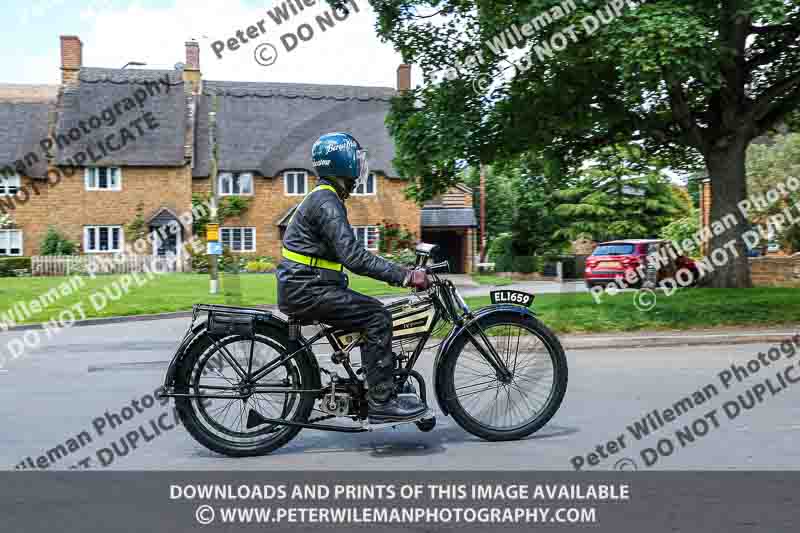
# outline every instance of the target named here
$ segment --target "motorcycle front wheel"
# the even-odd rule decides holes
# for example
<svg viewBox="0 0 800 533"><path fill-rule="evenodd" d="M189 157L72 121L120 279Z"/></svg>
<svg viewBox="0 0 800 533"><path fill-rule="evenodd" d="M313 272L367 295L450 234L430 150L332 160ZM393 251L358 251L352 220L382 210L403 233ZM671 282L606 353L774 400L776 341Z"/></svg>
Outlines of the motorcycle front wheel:
<svg viewBox="0 0 800 533"><path fill-rule="evenodd" d="M277 328L262 328L251 338L234 335L213 339L207 334L201 336L191 347L177 373L175 392L199 395L212 395L217 397L176 397L176 406L182 422L193 438L208 449L228 456L239 457L265 455L286 444L297 435L301 428L297 427L257 422L263 418L289 420L302 423L308 420L315 401L314 394L300 391L311 389L314 382L312 367L301 357L293 358L278 366L252 384L245 384L244 375L254 375L258 369L288 353L288 335Z"/></svg>
<svg viewBox="0 0 800 533"><path fill-rule="evenodd" d="M563 348L554 334L536 318L511 312L499 312L490 314L478 320L477 325L483 332L483 336L462 334L454 342L442 367L445 404L454 420L467 431L481 438L492 441L516 440L529 436L540 429L554 416L561 404L567 388L568 368ZM487 350L487 340L510 371L510 376L503 380L480 352ZM474 325L471 330L476 333L477 329Z"/></svg>

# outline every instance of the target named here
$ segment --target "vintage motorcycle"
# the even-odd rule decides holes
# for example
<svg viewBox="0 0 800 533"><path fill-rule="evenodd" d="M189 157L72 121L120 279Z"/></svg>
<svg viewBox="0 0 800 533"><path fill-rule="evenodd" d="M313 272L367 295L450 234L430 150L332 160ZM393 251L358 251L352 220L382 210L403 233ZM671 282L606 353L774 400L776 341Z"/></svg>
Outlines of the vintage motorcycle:
<svg viewBox="0 0 800 533"><path fill-rule="evenodd" d="M240 457L267 454L291 441L303 428L342 432L366 432L400 423L369 424L366 394L367 388L360 365L351 361L351 352L360 345L361 332L337 330L323 324L303 323L290 316L285 320L266 310L218 305L194 305L192 321L169 366L161 395L175 398L178 414L190 434L202 445L221 454ZM428 391L424 377L413 368L432 338L439 340L432 371L433 391L442 414L451 415L464 430L489 441L521 439L542 428L558 410L565 394L568 378L567 360L558 338L528 310L535 296L520 291L500 290L491 292L491 305L472 311L450 281L437 275L450 269L447 261L429 265L435 246L422 244L417 247L417 265L427 269L432 288L388 305L393 317L393 349L397 356L395 378L400 394L418 393L427 406ZM337 367L321 367L314 349L328 347L331 362L342 367L346 375L340 376ZM413 421L421 431L431 431L437 422L431 409ZM302 333L314 325L319 330L308 338ZM338 423L320 423L335 418Z"/></svg>

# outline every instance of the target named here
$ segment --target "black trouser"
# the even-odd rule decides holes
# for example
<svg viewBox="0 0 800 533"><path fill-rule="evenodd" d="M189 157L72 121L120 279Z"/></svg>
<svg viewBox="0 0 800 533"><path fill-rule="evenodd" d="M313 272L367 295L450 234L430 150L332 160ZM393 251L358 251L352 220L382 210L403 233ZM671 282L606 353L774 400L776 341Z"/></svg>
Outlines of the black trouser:
<svg viewBox="0 0 800 533"><path fill-rule="evenodd" d="M316 320L336 328L353 331L363 331L366 339L361 348L362 362L365 368L370 398L380 402L385 401L393 391L394 383L393 373L394 365L394 357L391 350L392 332L392 324L391 313L376 299L353 291L344 286L307 276L305 272L292 271L283 264L278 268L279 292L279 305L282 311L303 320Z"/></svg>

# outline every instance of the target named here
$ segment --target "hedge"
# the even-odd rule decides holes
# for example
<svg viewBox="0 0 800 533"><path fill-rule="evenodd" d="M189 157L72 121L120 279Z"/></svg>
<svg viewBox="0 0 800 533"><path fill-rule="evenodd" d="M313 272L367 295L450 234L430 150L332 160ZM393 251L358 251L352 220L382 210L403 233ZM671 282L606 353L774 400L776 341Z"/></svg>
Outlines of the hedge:
<svg viewBox="0 0 800 533"><path fill-rule="evenodd" d="M15 270L22 270L31 271L31 257L2 257L0 260L0 277L15 277Z"/></svg>

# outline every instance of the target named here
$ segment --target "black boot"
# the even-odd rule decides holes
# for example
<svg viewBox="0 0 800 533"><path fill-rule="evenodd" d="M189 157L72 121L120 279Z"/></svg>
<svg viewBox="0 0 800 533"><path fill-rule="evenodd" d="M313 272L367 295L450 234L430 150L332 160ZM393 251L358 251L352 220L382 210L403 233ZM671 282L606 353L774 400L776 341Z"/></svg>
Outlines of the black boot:
<svg viewBox="0 0 800 533"><path fill-rule="evenodd" d="M373 423L399 422L412 420L417 418L427 411L427 406L422 402L420 398L412 394L392 394L384 401L379 401L370 396L368 401L369 415L369 421Z"/></svg>
<svg viewBox="0 0 800 533"><path fill-rule="evenodd" d="M399 422L413 420L426 412L427 407L416 394L404 394L398 395L396 390L393 371L396 363L394 354L390 352L379 359L373 358L368 359L367 372L369 421L374 423Z"/></svg>

